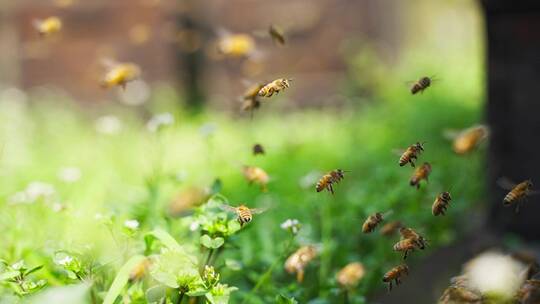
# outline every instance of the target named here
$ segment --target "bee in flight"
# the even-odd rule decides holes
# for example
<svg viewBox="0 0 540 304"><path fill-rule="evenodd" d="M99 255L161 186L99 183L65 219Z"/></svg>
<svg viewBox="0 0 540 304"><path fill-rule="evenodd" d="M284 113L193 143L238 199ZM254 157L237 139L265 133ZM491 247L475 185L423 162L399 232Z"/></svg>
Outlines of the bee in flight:
<svg viewBox="0 0 540 304"><path fill-rule="evenodd" d="M264 147L260 144L255 144L252 148L253 155L260 155L258 154L264 155L265 153Z"/></svg>
<svg viewBox="0 0 540 304"><path fill-rule="evenodd" d="M382 235L386 236L390 236L397 232L399 228L403 227L402 226L402 223L399 221L393 221L388 223L387 223L381 227L380 232Z"/></svg>
<svg viewBox="0 0 540 304"><path fill-rule="evenodd" d="M242 204L236 207L231 206L223 204L219 206L221 207L220 208L225 211L234 213L237 215L237 219L241 226L248 223L252 221L254 213L255 214L259 214L264 212L268 208L259 208L251 209L248 207Z"/></svg>
<svg viewBox="0 0 540 304"><path fill-rule="evenodd" d="M384 274L383 278L383 282L388 283L388 291L390 292L392 289L392 281L395 281L395 284L398 285L401 283L401 278L409 273L409 269L407 265L403 264L395 267L390 270Z"/></svg>
<svg viewBox="0 0 540 304"><path fill-rule="evenodd" d="M280 78L266 84L259 90L258 95L264 97L270 97L274 95L274 93L277 94L281 91L285 89L290 87L290 83L293 79Z"/></svg>
<svg viewBox="0 0 540 304"><path fill-rule="evenodd" d="M384 214L379 212L378 212L368 216L368 217L363 224L362 229L363 233L369 233L373 232L378 225L383 221L385 217L391 213L391 211L389 211Z"/></svg>
<svg viewBox="0 0 540 304"><path fill-rule="evenodd" d="M410 90L413 95L418 93L419 92L421 93L426 89L433 83L434 79L429 77L424 76L417 81L413 83Z"/></svg>
<svg viewBox="0 0 540 304"><path fill-rule="evenodd" d="M338 184L344 177L344 173L346 172L340 169L336 169L326 174L317 182L316 187L316 191L319 192L324 191L322 190L327 189L329 191L333 194L334 194L333 184Z"/></svg>
<svg viewBox="0 0 540 304"><path fill-rule="evenodd" d="M125 89L127 83L134 80L139 78L141 74L141 69L137 64L131 63L118 63L111 61L104 61L104 63L108 68L101 82L101 86L105 88L111 88L115 86L119 86Z"/></svg>
<svg viewBox="0 0 540 304"><path fill-rule="evenodd" d="M272 25L271 25L269 29L269 34L272 39L274 42L275 43L279 43L277 44L284 45L285 43L285 39L283 33L277 29Z"/></svg>
<svg viewBox="0 0 540 304"><path fill-rule="evenodd" d="M55 16L52 16L42 20L35 20L33 21L33 25L41 36L48 36L56 33L60 31L62 27L62 23L61 19Z"/></svg>
<svg viewBox="0 0 540 304"><path fill-rule="evenodd" d="M449 130L444 132L444 136L449 139L453 141L452 145L453 149L456 154L463 155L468 153L474 150L487 138L489 134L489 130L487 126L481 125L477 125L464 130L455 132L456 131Z"/></svg>
<svg viewBox="0 0 540 304"><path fill-rule="evenodd" d="M432 166L427 162L425 162L422 166L418 167L414 172L410 180L410 185L412 186L416 186L418 190L420 187L420 181L424 179L427 183L430 174L432 170Z"/></svg>
<svg viewBox="0 0 540 304"><path fill-rule="evenodd" d="M257 83L250 86L244 93L242 98L243 100L242 106L242 110L246 112L249 111L252 118L253 116L253 112L260 107L261 103L258 96L259 92L264 86L264 84Z"/></svg>
<svg viewBox="0 0 540 304"><path fill-rule="evenodd" d="M270 179L268 174L262 169L258 167L252 166L244 166L243 168L243 172L244 176L249 183L254 183L258 184L263 192L267 191L267 185Z"/></svg>
<svg viewBox="0 0 540 304"><path fill-rule="evenodd" d="M452 199L450 193L448 192L441 192L436 198L432 206L432 214L435 216L442 215L440 214L445 215L446 210Z"/></svg>
<svg viewBox="0 0 540 304"><path fill-rule="evenodd" d="M424 146L423 148L424 143L422 143L418 142L410 146L402 153L400 158L399 161L399 165L402 166L407 165L405 164L410 163L412 167L416 167L415 166L414 160L417 160L418 155L422 153L424 150Z"/></svg>
<svg viewBox="0 0 540 304"><path fill-rule="evenodd" d="M409 251L413 251L418 248L424 250L427 244L427 240L423 236L419 234L411 228L402 227L399 231L400 231L401 239L393 247L394 251L403 251L404 253L403 259L406 259Z"/></svg>
<svg viewBox="0 0 540 304"><path fill-rule="evenodd" d="M520 203L525 200L526 200L528 196L533 194L537 194L538 192L531 189L533 186L532 181L529 179L522 182L516 185L516 184L505 178L500 178L497 182L503 189L510 190L506 195L503 200L503 205L508 206L515 205L515 213L519 212Z"/></svg>

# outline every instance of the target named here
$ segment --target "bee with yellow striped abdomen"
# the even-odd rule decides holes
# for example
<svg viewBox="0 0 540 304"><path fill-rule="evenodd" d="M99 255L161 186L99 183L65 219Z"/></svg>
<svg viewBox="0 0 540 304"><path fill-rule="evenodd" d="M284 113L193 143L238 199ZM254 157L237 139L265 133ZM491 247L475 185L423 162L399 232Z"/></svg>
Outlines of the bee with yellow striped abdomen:
<svg viewBox="0 0 540 304"><path fill-rule="evenodd" d="M424 151L423 144L423 143L418 142L410 146L404 151L399 160L399 165L402 166L407 165L405 164L410 163L412 167L416 167L415 166L414 160L416 160L419 154Z"/></svg>
<svg viewBox="0 0 540 304"><path fill-rule="evenodd" d="M515 205L516 207L515 212L519 212L520 203L527 198L530 194L536 194L537 192L532 190L533 185L531 180L526 180L516 185L509 180L504 178L502 178L497 181L500 186L505 189L510 189L510 192L507 193L503 200L503 205L508 206Z"/></svg>
<svg viewBox="0 0 540 304"><path fill-rule="evenodd" d="M408 255L408 252L413 251L417 248L418 248L418 244L413 239L407 238L408 239L403 239L399 241L393 246L393 250L396 251L404 252L403 259L406 259Z"/></svg>
<svg viewBox="0 0 540 304"><path fill-rule="evenodd" d="M55 16L52 16L42 20L35 20L34 19L33 24L36 29L41 36L48 36L56 33L60 31L62 27L62 23L61 19Z"/></svg>
<svg viewBox="0 0 540 304"><path fill-rule="evenodd" d="M401 278L409 273L409 269L407 265L403 264L395 267L390 270L384 274L383 278L383 282L388 283L388 290L391 291L392 289L392 281L395 281L396 285L399 285L401 282Z"/></svg>
<svg viewBox="0 0 540 304"><path fill-rule="evenodd" d="M332 193L333 195L334 193L333 184L336 184L340 182L344 177L344 171L340 169L336 169L326 174L317 182L316 187L316 192L320 192L326 189Z"/></svg>
<svg viewBox="0 0 540 304"><path fill-rule="evenodd" d="M487 138L489 133L487 127L482 125L478 125L467 129L460 132L455 136L453 136L453 149L456 154L462 155L470 152L474 150L481 142Z"/></svg>
<svg viewBox="0 0 540 304"><path fill-rule="evenodd" d="M425 179L427 183L430 174L432 170L432 166L427 162L425 162L422 166L417 168L414 172L410 180L410 185L412 186L416 186L417 189L421 188L420 187L420 182Z"/></svg>
<svg viewBox="0 0 540 304"><path fill-rule="evenodd" d="M421 78L413 84L410 90L413 95L419 93L417 92L421 92L421 93L426 89L432 84L432 78L426 76Z"/></svg>
<svg viewBox="0 0 540 304"><path fill-rule="evenodd" d="M401 239L411 239L416 243L417 247L423 250L426 246L427 244L427 240L421 235L411 228L403 227L399 230L401 237Z"/></svg>
<svg viewBox="0 0 540 304"><path fill-rule="evenodd" d="M445 215L445 212L452 198L449 192L441 192L436 198L433 204L432 209L432 214L435 216L442 215L440 214Z"/></svg>
<svg viewBox="0 0 540 304"><path fill-rule="evenodd" d="M362 229L363 233L371 233L376 228L379 223L383 221L383 214L379 212L376 213L369 216L368 217L363 224Z"/></svg>
<svg viewBox="0 0 540 304"><path fill-rule="evenodd" d="M259 214L267 210L265 209L267 208L259 208L251 209L248 207L242 204L236 207L231 206L223 204L224 205L220 205L220 208L225 211L232 212L236 214L239 222L241 226L248 223L252 221L254 213L255 214Z"/></svg>
<svg viewBox="0 0 540 304"><path fill-rule="evenodd" d="M109 67L103 78L101 82L101 86L105 88L110 88L115 86L119 86L125 89L127 83L136 79L140 77L141 71L140 67L133 63L118 63L110 62L106 65Z"/></svg>
<svg viewBox="0 0 540 304"><path fill-rule="evenodd" d="M259 90L258 95L264 97L270 97L276 94L285 89L290 87L290 83L293 79L279 78L265 85Z"/></svg>

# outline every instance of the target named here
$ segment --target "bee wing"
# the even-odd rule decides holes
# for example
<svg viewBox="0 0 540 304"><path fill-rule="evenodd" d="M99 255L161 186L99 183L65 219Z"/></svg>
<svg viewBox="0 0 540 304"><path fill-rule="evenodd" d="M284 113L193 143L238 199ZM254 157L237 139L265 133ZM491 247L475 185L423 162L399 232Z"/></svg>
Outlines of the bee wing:
<svg viewBox="0 0 540 304"><path fill-rule="evenodd" d="M32 25L34 28L39 30L42 22L44 21L40 19L35 19L33 20L32 21Z"/></svg>
<svg viewBox="0 0 540 304"><path fill-rule="evenodd" d="M450 129L444 129L442 133L443 137L449 140L452 140L459 136L461 132L460 130Z"/></svg>
<svg viewBox="0 0 540 304"><path fill-rule="evenodd" d="M100 59L100 63L104 68L109 69L111 69L117 66L118 66L119 62L111 58L102 58Z"/></svg>
<svg viewBox="0 0 540 304"><path fill-rule="evenodd" d="M218 205L220 206L218 207L224 211L235 213L236 213L236 208L229 205L224 204L220 204L222 205Z"/></svg>
<svg viewBox="0 0 540 304"><path fill-rule="evenodd" d="M497 180L497 185L503 189L508 190L509 190L513 189L516 185L517 184L510 179L506 177L502 177Z"/></svg>
<svg viewBox="0 0 540 304"><path fill-rule="evenodd" d="M415 236L416 233L410 228L403 227L399 230L401 237L401 239L408 239Z"/></svg>
<svg viewBox="0 0 540 304"><path fill-rule="evenodd" d="M258 208L250 209L251 213L254 214L260 214L266 211L267 209L268 211L268 207L261 207L263 208Z"/></svg>
<svg viewBox="0 0 540 304"><path fill-rule="evenodd" d="M392 153L398 156L400 156L407 150L405 149L392 149Z"/></svg>
<svg viewBox="0 0 540 304"><path fill-rule="evenodd" d="M285 43L285 39L282 33L282 32L272 25L271 25L268 31L272 39L278 42L279 44L284 45Z"/></svg>
<svg viewBox="0 0 540 304"><path fill-rule="evenodd" d="M387 218L386 217L391 215L395 212L393 210L389 210L387 211L382 214L383 218Z"/></svg>

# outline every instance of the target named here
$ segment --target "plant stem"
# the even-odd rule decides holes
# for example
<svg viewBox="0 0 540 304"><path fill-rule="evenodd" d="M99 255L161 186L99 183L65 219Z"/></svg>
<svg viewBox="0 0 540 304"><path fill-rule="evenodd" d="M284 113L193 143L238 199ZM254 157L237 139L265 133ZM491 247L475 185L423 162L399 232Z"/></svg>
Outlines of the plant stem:
<svg viewBox="0 0 540 304"><path fill-rule="evenodd" d="M213 252L214 254L214 249L210 249L205 263L204 266L205 266L209 265Z"/></svg>
<svg viewBox="0 0 540 304"><path fill-rule="evenodd" d="M178 299L177 300L177 304L180 304L182 301L185 293L182 291L181 291Z"/></svg>
<svg viewBox="0 0 540 304"><path fill-rule="evenodd" d="M319 284L321 285L325 282L328 277L328 272L330 267L331 259L330 250L332 239L332 210L330 202L326 201L323 205L323 209L320 214L321 220L321 237L323 245L321 256L321 264L319 272Z"/></svg>

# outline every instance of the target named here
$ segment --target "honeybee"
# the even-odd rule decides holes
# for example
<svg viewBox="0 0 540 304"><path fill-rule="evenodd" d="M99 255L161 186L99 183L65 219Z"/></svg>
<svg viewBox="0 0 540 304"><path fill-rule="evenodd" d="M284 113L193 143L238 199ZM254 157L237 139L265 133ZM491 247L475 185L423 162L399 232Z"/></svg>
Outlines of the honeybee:
<svg viewBox="0 0 540 304"><path fill-rule="evenodd" d="M232 212L236 214L238 218L238 221L240 224L242 226L252 221L254 213L255 214L259 214L264 212L268 208L259 208L251 209L248 207L242 204L236 207L231 206L222 204L224 205L220 205L220 208L225 211Z"/></svg>
<svg viewBox="0 0 540 304"><path fill-rule="evenodd" d="M383 278L383 282L388 283L388 290L391 291L392 289L392 281L395 281L396 285L398 285L401 283L401 279L404 275L408 275L409 271L409 269L407 265L403 264L395 267L390 270L384 274Z"/></svg>
<svg viewBox="0 0 540 304"><path fill-rule="evenodd" d="M274 93L277 94L281 91L285 89L290 87L290 83L293 79L279 78L265 85L259 90L258 95L264 97L270 97L274 95Z"/></svg>
<svg viewBox="0 0 540 304"><path fill-rule="evenodd" d="M516 207L515 210L516 213L519 212L520 203L527 198L530 194L536 194L537 192L532 190L533 185L531 180L526 180L516 185L509 180L504 178L502 178L497 181L500 186L505 189L510 189L510 191L504 198L502 203L506 206L510 206L514 203Z"/></svg>
<svg viewBox="0 0 540 304"><path fill-rule="evenodd" d="M259 184L260 187L263 192L267 191L267 185L269 181L269 175L262 169L258 167L252 166L244 166L243 169L243 173L246 179L250 184L253 183Z"/></svg>
<svg viewBox="0 0 540 304"><path fill-rule="evenodd" d="M482 299L482 295L472 291L462 286L450 286L445 290L438 303L442 304L459 303L481 303L483 298Z"/></svg>
<svg viewBox="0 0 540 304"><path fill-rule="evenodd" d="M249 87L248 88L244 93L242 99L243 99L242 110L245 111L250 111L251 116L253 116L253 112L254 110L259 108L261 104L258 94L260 90L264 87L264 84L257 83L259 84L254 84Z"/></svg>
<svg viewBox="0 0 540 304"><path fill-rule="evenodd" d="M422 179L425 179L427 183L430 174L432 170L432 166L427 162L425 162L422 166L417 168L414 172L410 180L410 185L412 186L416 186L418 190L420 187L420 183Z"/></svg>
<svg viewBox="0 0 540 304"><path fill-rule="evenodd" d="M416 246L422 250L426 247L427 243L427 239L426 239L421 235L411 228L403 227L399 230L401 237L401 239L412 239L416 244Z"/></svg>
<svg viewBox="0 0 540 304"><path fill-rule="evenodd" d="M255 144L252 149L253 153L253 155L257 155L261 154L264 155L265 153L264 147L260 144Z"/></svg>
<svg viewBox="0 0 540 304"><path fill-rule="evenodd" d="M306 266L317 256L317 249L313 246L304 246L300 248L290 256L288 258L285 263L285 268L288 273L297 273L297 282L302 282L304 278L304 274Z"/></svg>
<svg viewBox="0 0 540 304"><path fill-rule="evenodd" d="M426 76L421 78L413 84L410 90L413 95L419 92L421 92L421 93L431 85L433 80L432 78Z"/></svg>
<svg viewBox="0 0 540 304"><path fill-rule="evenodd" d="M336 184L340 182L344 177L344 171L340 169L336 169L326 174L317 182L316 187L316 191L319 192L324 191L322 190L327 189L329 191L333 194L334 194L333 186L334 182Z"/></svg>
<svg viewBox="0 0 540 304"><path fill-rule="evenodd" d="M516 295L516 299L517 299L519 303L529 304L540 303L540 280L533 279L531 280L526 280L518 291Z"/></svg>
<svg viewBox="0 0 540 304"><path fill-rule="evenodd" d="M423 144L423 143L418 142L410 146L404 151L399 160L399 165L402 166L407 165L405 164L410 163L412 167L416 167L415 166L414 160L416 160L419 154L424 151Z"/></svg>
<svg viewBox="0 0 540 304"><path fill-rule="evenodd" d="M140 77L141 70L139 66L133 63L121 63L105 62L109 67L101 82L101 86L105 88L110 88L114 86L119 86L125 89L127 83L136 79Z"/></svg>
<svg viewBox="0 0 540 304"><path fill-rule="evenodd" d="M435 216L442 215L440 214L445 215L445 212L452 198L449 192L441 192L436 198L433 204L432 209L432 214Z"/></svg>
<svg viewBox="0 0 540 304"><path fill-rule="evenodd" d="M61 19L55 16L52 16L42 20L35 20L33 21L33 25L41 36L48 36L56 33L60 31L62 27L62 23Z"/></svg>
<svg viewBox="0 0 540 304"><path fill-rule="evenodd" d="M398 229L402 227L402 223L399 221L392 221L382 226L380 230L380 233L385 236L390 236L396 232L397 232Z"/></svg>
<svg viewBox="0 0 540 304"><path fill-rule="evenodd" d="M487 127L483 125L478 125L454 134L450 131L445 133L446 137L447 137L453 140L453 144L452 144L454 152L461 155L468 153L472 151L484 140L488 137L489 131Z"/></svg>
<svg viewBox="0 0 540 304"><path fill-rule="evenodd" d="M274 42L280 44L280 45L284 45L285 43L285 39L282 33L277 29L273 26L271 25L269 29L269 34Z"/></svg>
<svg viewBox="0 0 540 304"><path fill-rule="evenodd" d="M382 213L378 212L368 216L368 217L363 224L362 229L363 233L372 233L379 223L383 221L384 217L390 213L391 212L387 212L387 213L383 215Z"/></svg>
<svg viewBox="0 0 540 304"><path fill-rule="evenodd" d="M404 252L403 259L406 259L408 255L408 252L413 251L418 247L418 244L412 239L403 239L399 241L393 246L393 251L400 251Z"/></svg>

